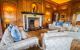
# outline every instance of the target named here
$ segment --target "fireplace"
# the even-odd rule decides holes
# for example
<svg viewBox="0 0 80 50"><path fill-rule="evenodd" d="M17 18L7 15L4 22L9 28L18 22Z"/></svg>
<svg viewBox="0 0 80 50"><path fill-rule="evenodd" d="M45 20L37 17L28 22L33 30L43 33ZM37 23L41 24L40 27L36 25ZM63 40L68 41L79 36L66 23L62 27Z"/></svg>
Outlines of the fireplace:
<svg viewBox="0 0 80 50"><path fill-rule="evenodd" d="M32 13L26 12L22 12L23 16L23 27L25 31L30 31L40 29L42 26L43 18L43 14L39 13Z"/></svg>
<svg viewBox="0 0 80 50"><path fill-rule="evenodd" d="M32 30L36 30L34 29L39 28L39 22L39 18L37 18L29 17L28 20L29 30L31 31ZM36 22L37 20L38 22Z"/></svg>

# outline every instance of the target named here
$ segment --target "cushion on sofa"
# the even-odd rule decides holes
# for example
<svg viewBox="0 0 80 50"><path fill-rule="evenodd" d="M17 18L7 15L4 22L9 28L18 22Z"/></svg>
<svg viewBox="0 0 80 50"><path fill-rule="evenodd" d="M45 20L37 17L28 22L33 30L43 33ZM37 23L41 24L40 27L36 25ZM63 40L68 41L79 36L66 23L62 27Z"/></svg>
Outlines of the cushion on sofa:
<svg viewBox="0 0 80 50"><path fill-rule="evenodd" d="M19 27L19 29L21 33L22 39L27 39L28 37L28 33L24 31L23 27Z"/></svg>
<svg viewBox="0 0 80 50"><path fill-rule="evenodd" d="M66 22L62 25L65 27L69 27L70 26L70 22Z"/></svg>
<svg viewBox="0 0 80 50"><path fill-rule="evenodd" d="M56 26L63 26L63 22L56 22Z"/></svg>
<svg viewBox="0 0 80 50"><path fill-rule="evenodd" d="M9 32L11 32L11 30L13 26L13 25L10 24L8 27Z"/></svg>
<svg viewBox="0 0 80 50"><path fill-rule="evenodd" d="M23 38L21 38L21 33L18 28L17 26L13 26L13 28L11 30L11 36L13 37L14 41L19 41Z"/></svg>

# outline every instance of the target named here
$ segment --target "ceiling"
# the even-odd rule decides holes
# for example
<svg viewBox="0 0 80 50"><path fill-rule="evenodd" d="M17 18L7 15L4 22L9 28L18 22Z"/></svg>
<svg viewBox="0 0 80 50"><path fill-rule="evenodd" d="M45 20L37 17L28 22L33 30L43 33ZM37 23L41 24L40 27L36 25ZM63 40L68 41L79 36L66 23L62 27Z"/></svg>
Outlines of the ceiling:
<svg viewBox="0 0 80 50"><path fill-rule="evenodd" d="M66 3L67 2L72 1L70 0L50 0L58 4Z"/></svg>

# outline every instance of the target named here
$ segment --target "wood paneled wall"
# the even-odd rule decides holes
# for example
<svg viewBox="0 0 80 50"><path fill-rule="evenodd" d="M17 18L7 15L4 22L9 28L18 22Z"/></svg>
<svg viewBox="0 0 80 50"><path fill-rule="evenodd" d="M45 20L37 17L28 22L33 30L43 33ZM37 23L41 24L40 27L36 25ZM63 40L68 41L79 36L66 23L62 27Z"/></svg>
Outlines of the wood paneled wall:
<svg viewBox="0 0 80 50"><path fill-rule="evenodd" d="M60 20L69 21L71 21L72 17L72 15L76 12L80 10L79 6L80 8L79 4L80 5L79 3L80 3L80 2L74 4L71 4L75 2L70 2L63 4L59 5L53 2L53 3L49 1L50 2L43 0L42 1L40 0L41 1L35 0L3 0L1 1L2 5L1 3L3 10L2 11L2 16L4 24L4 28L6 25L6 24L10 23L8 22L9 23L5 22L5 17L8 15L5 15L5 12L8 12L6 11L4 9L7 5L8 6L12 8L13 9L15 10L9 12L8 11L9 15L11 15L12 16L9 17L14 16L14 19L16 19L16 23L18 26L22 26L23 22L23 21L22 17L23 19L21 12L32 12L33 11L32 6L32 5L34 2L37 6L37 11L35 12L39 13L43 13L44 15L43 19L44 18L43 22L44 20L43 25L46 26L44 25L54 22L52 21L53 15L54 13L58 12L59 13L59 17L61 17L61 15L65 15L65 18L60 18ZM14 14L12 15L10 14ZM78 7L78 8L77 9L77 7Z"/></svg>

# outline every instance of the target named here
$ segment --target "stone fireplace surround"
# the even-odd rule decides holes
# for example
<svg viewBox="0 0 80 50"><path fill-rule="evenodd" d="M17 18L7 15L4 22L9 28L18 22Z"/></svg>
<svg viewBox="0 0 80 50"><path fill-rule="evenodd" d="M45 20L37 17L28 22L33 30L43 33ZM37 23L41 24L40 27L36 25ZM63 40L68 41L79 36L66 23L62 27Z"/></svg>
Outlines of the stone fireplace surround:
<svg viewBox="0 0 80 50"><path fill-rule="evenodd" d="M40 29L42 26L43 18L43 14L42 13L38 13L26 12L22 12L23 18L23 27L25 31L29 31L33 30L37 28Z"/></svg>

